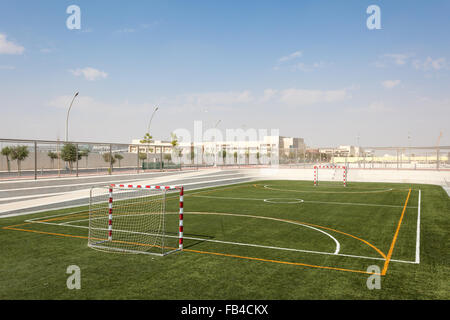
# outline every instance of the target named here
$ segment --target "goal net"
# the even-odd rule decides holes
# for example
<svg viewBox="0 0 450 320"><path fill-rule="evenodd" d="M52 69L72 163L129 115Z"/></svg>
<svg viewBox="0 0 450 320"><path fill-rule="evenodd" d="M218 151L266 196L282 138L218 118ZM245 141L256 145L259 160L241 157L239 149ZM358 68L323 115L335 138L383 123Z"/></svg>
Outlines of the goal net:
<svg viewBox="0 0 450 320"><path fill-rule="evenodd" d="M89 209L89 229L88 246L99 250L133 253L140 253L164 255L183 249L183 187L172 186L111 185L104 187L95 187L91 189Z"/></svg>
<svg viewBox="0 0 450 320"><path fill-rule="evenodd" d="M347 186L347 166L327 165L321 165L319 166L314 166L314 186L318 186L320 181L326 181L333 184L337 184Z"/></svg>

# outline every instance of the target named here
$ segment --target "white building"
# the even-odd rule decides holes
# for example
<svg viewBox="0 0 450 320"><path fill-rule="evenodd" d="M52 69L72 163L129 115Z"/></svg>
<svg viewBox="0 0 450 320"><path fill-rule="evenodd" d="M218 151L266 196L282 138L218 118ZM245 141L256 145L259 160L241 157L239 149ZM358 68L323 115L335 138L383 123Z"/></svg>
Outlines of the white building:
<svg viewBox="0 0 450 320"><path fill-rule="evenodd" d="M178 150L185 159L185 161L196 160L195 158L201 157L201 163L217 162L217 158L231 158L233 162L238 162L239 158L247 163L253 162L254 163L259 162L261 158L277 158L282 154L288 154L295 149L305 151L304 139L292 137L274 136L264 136L262 140L249 140L217 141L193 142L190 143L180 142L177 147ZM129 147L129 152L136 153L139 145L139 152L158 155L165 154L173 154L173 147L170 141L166 141L156 140L149 144L140 142L140 139L133 139Z"/></svg>

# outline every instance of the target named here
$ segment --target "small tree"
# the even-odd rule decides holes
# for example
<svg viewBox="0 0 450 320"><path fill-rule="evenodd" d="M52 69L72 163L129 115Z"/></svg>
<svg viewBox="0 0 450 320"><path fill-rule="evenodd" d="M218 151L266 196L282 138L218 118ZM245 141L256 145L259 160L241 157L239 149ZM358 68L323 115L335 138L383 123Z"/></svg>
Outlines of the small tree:
<svg viewBox="0 0 450 320"><path fill-rule="evenodd" d="M10 164L11 148L9 147L4 147L3 149L2 147L1 154L6 157L7 161L7 169L9 173L10 171Z"/></svg>
<svg viewBox="0 0 450 320"><path fill-rule="evenodd" d="M171 143L172 147L172 151L175 156L179 158L180 162L180 166L181 168L181 163L182 149L177 147L179 144L178 139L175 133L171 133L171 139L172 137Z"/></svg>
<svg viewBox="0 0 450 320"><path fill-rule="evenodd" d="M73 166L73 162L77 162L76 161L81 159L81 155L79 152L77 155L77 149L76 145L69 143L65 143L61 151L61 159L69 163L70 172L72 172Z"/></svg>
<svg viewBox="0 0 450 320"><path fill-rule="evenodd" d="M191 161L191 164L194 164L195 156L195 149L193 144L192 143L190 150L191 148L189 156Z"/></svg>
<svg viewBox="0 0 450 320"><path fill-rule="evenodd" d="M165 161L170 162L172 158L171 155L172 154L167 154L167 153L163 155L164 160L167 160Z"/></svg>
<svg viewBox="0 0 450 320"><path fill-rule="evenodd" d="M226 150L222 150L222 156L224 166L226 163L226 158L227 154Z"/></svg>
<svg viewBox="0 0 450 320"><path fill-rule="evenodd" d="M118 159L119 167L121 166L121 160L124 158L122 154L115 154L114 157L117 161Z"/></svg>
<svg viewBox="0 0 450 320"><path fill-rule="evenodd" d="M58 159L58 154L55 152L49 151L47 154L51 161L52 170L54 167L54 163L55 159Z"/></svg>
<svg viewBox="0 0 450 320"><path fill-rule="evenodd" d="M147 154L145 153L139 152L139 156L138 154L139 160L141 161L141 165L143 161L147 159Z"/></svg>
<svg viewBox="0 0 450 320"><path fill-rule="evenodd" d="M116 161L116 160L115 156L110 156L112 155L108 152L109 153L104 153L102 156L105 162L106 162L112 166L113 166L113 165Z"/></svg>
<svg viewBox="0 0 450 320"><path fill-rule="evenodd" d="M16 146L11 149L11 159L13 160L17 160L17 164L19 176L21 173L21 162L27 158L29 154L29 151L27 146Z"/></svg>
<svg viewBox="0 0 450 320"><path fill-rule="evenodd" d="M149 152L150 146L150 142L151 143L153 142L152 138L153 138L150 134L148 131L140 141L141 144L147 144L147 155Z"/></svg>
<svg viewBox="0 0 450 320"><path fill-rule="evenodd" d="M238 154L238 153L236 150L233 155L234 157L234 163L237 164Z"/></svg>
<svg viewBox="0 0 450 320"><path fill-rule="evenodd" d="M88 159L90 151L90 150L86 148L84 149L79 150L79 154L81 158L85 157L86 161L86 168L88 168Z"/></svg>
<svg viewBox="0 0 450 320"><path fill-rule="evenodd" d="M261 152L257 151L256 155L257 161L258 166L260 163L260 153Z"/></svg>

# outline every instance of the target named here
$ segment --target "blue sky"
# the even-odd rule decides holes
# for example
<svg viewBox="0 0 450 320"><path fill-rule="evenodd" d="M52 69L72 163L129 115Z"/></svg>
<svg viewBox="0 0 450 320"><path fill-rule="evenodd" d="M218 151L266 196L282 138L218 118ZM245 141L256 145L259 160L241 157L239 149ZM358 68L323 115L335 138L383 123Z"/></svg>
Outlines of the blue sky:
<svg viewBox="0 0 450 320"><path fill-rule="evenodd" d="M222 128L278 128L282 135L304 137L308 145L319 146L355 144L358 134L362 145L408 145L408 131L414 145L434 145L441 130L444 134L440 143L450 145L450 45L448 39L450 28L450 1L255 1L24 1L2 1L0 7L0 137L54 139L64 137L66 111L74 92L81 91L70 114L70 138L75 140L125 142L144 135L153 107L158 104L159 109L152 123L152 134L157 138L168 138L176 128L193 129L193 120L203 120L208 127L220 118ZM377 4L381 10L381 30L369 30L366 26L367 6ZM81 10L81 30L69 30L66 26L68 5L78 5Z"/></svg>

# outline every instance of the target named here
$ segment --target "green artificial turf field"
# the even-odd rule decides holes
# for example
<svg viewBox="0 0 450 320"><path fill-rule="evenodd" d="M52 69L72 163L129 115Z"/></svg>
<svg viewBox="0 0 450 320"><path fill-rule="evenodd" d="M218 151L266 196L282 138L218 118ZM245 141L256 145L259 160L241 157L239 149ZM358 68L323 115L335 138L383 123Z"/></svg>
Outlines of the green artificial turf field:
<svg viewBox="0 0 450 320"><path fill-rule="evenodd" d="M0 219L0 299L449 299L449 227L450 199L440 186L375 183L350 183L345 189L342 185L323 182L317 187L306 181L259 181L255 182L185 192L184 201L184 250L163 257L151 255L103 252L88 247L88 206L37 213L31 215ZM81 290L68 290L66 270L69 265L78 265L81 271ZM167 197L167 224L177 226L178 197ZM381 289L369 290L366 284L373 272L381 274Z"/></svg>

